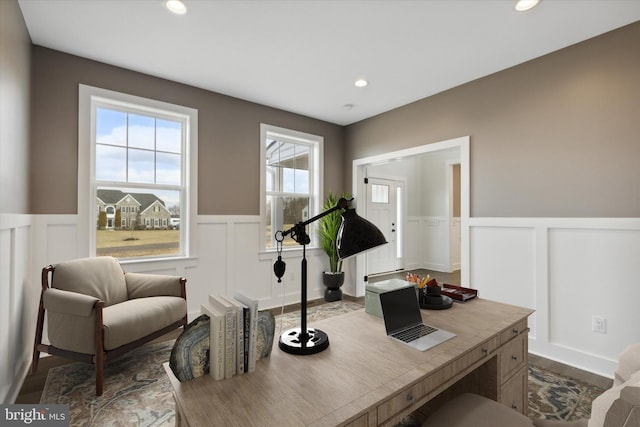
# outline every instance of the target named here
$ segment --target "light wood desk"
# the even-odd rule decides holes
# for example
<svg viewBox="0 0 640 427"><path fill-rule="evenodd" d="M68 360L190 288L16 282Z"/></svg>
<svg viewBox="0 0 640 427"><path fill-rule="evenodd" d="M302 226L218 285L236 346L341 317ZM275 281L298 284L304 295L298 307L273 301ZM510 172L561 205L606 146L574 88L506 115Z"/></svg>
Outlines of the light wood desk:
<svg viewBox="0 0 640 427"><path fill-rule="evenodd" d="M208 376L181 383L173 375L167 363L165 368L172 384L176 405L176 426L362 426L393 425L408 414L419 408L427 412L457 393L473 391L503 403L525 414L527 409L527 318L533 310L476 299L441 311L421 310L425 323L453 332L456 337L423 353L386 337L383 320L360 310L309 324L327 332L330 342L329 349L315 355L297 356L282 352L275 343L270 357L258 361L255 373L235 376L230 380L214 381Z"/></svg>

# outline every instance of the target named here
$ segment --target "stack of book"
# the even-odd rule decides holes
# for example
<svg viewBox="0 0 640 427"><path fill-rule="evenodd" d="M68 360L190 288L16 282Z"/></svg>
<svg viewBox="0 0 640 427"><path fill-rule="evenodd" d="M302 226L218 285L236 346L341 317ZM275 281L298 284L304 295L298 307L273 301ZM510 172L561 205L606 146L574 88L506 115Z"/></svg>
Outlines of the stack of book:
<svg viewBox="0 0 640 427"><path fill-rule="evenodd" d="M254 371L256 364L256 348L258 305L258 301L248 297L241 292L237 292L233 298L222 295L209 295L208 301L201 305L201 313L210 316L210 353L209 374L216 380L228 379L235 375Z"/></svg>

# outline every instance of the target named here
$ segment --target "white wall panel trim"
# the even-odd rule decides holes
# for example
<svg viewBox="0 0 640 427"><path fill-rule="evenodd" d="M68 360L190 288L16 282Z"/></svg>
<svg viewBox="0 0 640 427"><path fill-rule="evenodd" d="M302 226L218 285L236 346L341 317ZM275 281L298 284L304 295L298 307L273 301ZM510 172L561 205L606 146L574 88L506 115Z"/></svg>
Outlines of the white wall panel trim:
<svg viewBox="0 0 640 427"><path fill-rule="evenodd" d="M640 218L469 218L470 247L470 286L480 289L480 295L507 303L529 306L525 301L536 311L530 318L530 352L611 378L617 363L617 356L628 344L640 342L640 331L632 326L640 323L640 313L636 306L640 296L637 279L640 274L637 257L640 252ZM607 332L603 334L591 330L591 319L595 315L607 318Z"/></svg>

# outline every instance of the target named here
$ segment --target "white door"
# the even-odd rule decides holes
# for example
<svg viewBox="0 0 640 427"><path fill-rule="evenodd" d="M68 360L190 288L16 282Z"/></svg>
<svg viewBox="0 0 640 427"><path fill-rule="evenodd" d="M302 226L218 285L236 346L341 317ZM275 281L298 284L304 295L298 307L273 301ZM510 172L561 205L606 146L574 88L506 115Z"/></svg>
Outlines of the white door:
<svg viewBox="0 0 640 427"><path fill-rule="evenodd" d="M400 235L398 208L401 204L398 195L398 189L403 187L402 183L392 180L376 178L368 178L367 195L366 218L378 227L384 235L388 243L367 253L367 274L374 274L394 271L402 267L402 262L398 248Z"/></svg>

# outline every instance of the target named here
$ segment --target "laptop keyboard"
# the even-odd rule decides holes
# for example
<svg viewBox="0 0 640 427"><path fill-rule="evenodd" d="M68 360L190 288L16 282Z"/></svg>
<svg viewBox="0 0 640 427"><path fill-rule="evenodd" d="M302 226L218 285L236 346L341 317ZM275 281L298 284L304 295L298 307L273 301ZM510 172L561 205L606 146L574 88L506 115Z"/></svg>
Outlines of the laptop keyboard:
<svg viewBox="0 0 640 427"><path fill-rule="evenodd" d="M423 336L425 336L437 331L438 329L424 324L420 324L402 331L391 334L393 337L405 342L411 342Z"/></svg>

